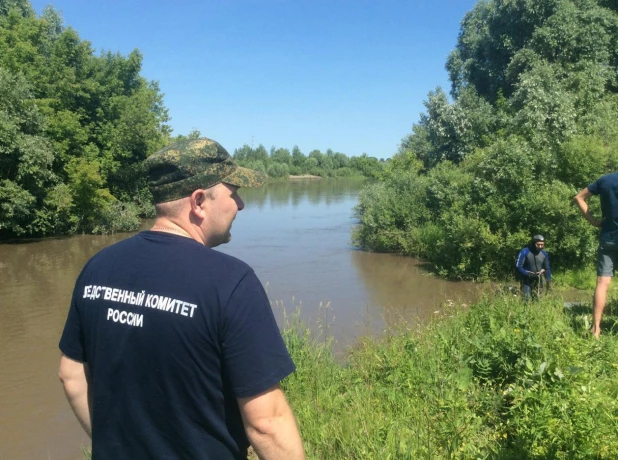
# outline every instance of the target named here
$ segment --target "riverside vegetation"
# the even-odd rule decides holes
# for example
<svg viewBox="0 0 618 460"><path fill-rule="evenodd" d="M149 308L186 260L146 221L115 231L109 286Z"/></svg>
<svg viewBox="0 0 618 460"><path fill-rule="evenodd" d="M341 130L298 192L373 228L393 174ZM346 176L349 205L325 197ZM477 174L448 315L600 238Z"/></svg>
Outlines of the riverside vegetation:
<svg viewBox="0 0 618 460"><path fill-rule="evenodd" d="M612 0L491 0L479 2L463 19L458 41L446 64L452 85L450 99L441 87L430 93L425 105L427 109L376 182L361 192L357 209L360 226L354 237L357 245L370 250L394 252L419 257L432 263L440 275L460 279L499 279L512 275L516 255L536 232L545 235L554 272L566 274L564 279L573 282L582 277L577 271L589 271L595 259L597 230L585 221L571 202L576 193L600 176L618 169L618 2ZM594 215L601 216L598 197L590 200Z"/></svg>
<svg viewBox="0 0 618 460"><path fill-rule="evenodd" d="M272 147L269 153L262 144L255 149L245 144L242 148L234 150L234 159L242 166L265 172L272 178L287 177L291 175L311 175L323 177L336 177L340 178L361 177L378 177L383 169L386 162L364 154L358 157L349 157L342 153L329 149L324 153L317 149L312 150L306 157L296 145L291 152L285 148Z"/></svg>
<svg viewBox="0 0 618 460"><path fill-rule="evenodd" d="M566 310L561 298L551 297L528 305L512 295L485 298L471 308L452 307L426 327L417 330L388 331L382 339L367 338L352 349L342 367L331 352L329 341L312 338L311 333L294 318L285 328L284 337L298 369L282 383L297 417L309 459L524 459L612 459L618 456L618 301L609 302L603 329L610 332L597 341L589 336L590 309L574 306Z"/></svg>

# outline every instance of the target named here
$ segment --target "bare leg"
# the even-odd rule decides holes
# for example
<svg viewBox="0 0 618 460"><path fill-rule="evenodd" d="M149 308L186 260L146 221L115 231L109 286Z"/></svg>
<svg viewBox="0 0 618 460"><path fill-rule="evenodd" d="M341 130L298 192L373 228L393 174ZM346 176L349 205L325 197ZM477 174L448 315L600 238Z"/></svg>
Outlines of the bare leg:
<svg viewBox="0 0 618 460"><path fill-rule="evenodd" d="M606 303L607 292L611 281L612 276L598 276L594 295L593 312L593 320L592 333L597 339L600 335L601 331L600 325L602 316Z"/></svg>

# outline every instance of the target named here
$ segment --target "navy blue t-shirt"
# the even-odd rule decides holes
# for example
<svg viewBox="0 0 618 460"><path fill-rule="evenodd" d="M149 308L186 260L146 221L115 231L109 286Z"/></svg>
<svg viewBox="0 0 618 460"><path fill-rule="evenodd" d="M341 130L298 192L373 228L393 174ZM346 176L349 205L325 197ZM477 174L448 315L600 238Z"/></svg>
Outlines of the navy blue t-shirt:
<svg viewBox="0 0 618 460"><path fill-rule="evenodd" d="M600 238L605 240L618 242L618 172L603 176L587 187L591 194L600 196L603 220L601 227Z"/></svg>
<svg viewBox="0 0 618 460"><path fill-rule="evenodd" d="M92 437L93 459L227 459L246 458L247 440L236 398L254 396L276 384L295 369L278 329L266 294L254 271L244 262L206 247L191 239L166 233L146 231L104 249L88 262L77 280L66 324L60 343L60 350L71 359L88 363L92 381Z"/></svg>

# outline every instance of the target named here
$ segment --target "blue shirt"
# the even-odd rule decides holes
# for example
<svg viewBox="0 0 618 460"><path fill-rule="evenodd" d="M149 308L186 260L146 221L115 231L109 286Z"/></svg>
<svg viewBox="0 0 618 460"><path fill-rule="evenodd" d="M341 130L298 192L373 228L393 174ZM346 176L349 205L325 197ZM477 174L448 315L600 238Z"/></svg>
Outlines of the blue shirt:
<svg viewBox="0 0 618 460"><path fill-rule="evenodd" d="M600 196L603 221L601 226L600 237L601 239L618 242L618 171L601 177L587 187L591 194Z"/></svg>
<svg viewBox="0 0 618 460"><path fill-rule="evenodd" d="M264 289L251 268L242 261L207 248L190 238L147 230L101 251L88 262L77 280L60 347L69 358L89 364L92 384L92 459L228 459L245 458L248 444L236 398L254 396L269 388L294 371L294 365L283 342Z"/></svg>

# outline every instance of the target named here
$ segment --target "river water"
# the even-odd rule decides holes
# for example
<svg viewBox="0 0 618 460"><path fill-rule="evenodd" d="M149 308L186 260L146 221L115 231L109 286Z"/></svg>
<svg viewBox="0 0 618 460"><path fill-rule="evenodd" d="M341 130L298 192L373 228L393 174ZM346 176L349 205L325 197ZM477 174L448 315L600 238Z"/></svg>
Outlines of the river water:
<svg viewBox="0 0 618 460"><path fill-rule="evenodd" d="M335 350L342 350L360 335L379 332L406 321L411 324L427 321L444 303L473 301L479 294L479 286L473 283L451 282L431 276L418 261L393 255L361 252L350 245L351 231L356 223L352 213L362 181L348 180L316 180L284 183L272 183L258 189L241 189L241 195L247 207L237 215L232 231L232 242L217 249L238 257L252 266L266 287L279 323L284 324L284 308L289 316L300 307L300 317L312 328L326 330L335 340ZM89 444L66 402L57 377L59 353L57 346L64 322L74 282L85 262L99 250L131 234L118 234L109 236L84 235L11 244L0 244L0 410L0 460L41 459L51 460L82 459L80 446ZM147 229L152 222L143 222L143 228Z"/></svg>

